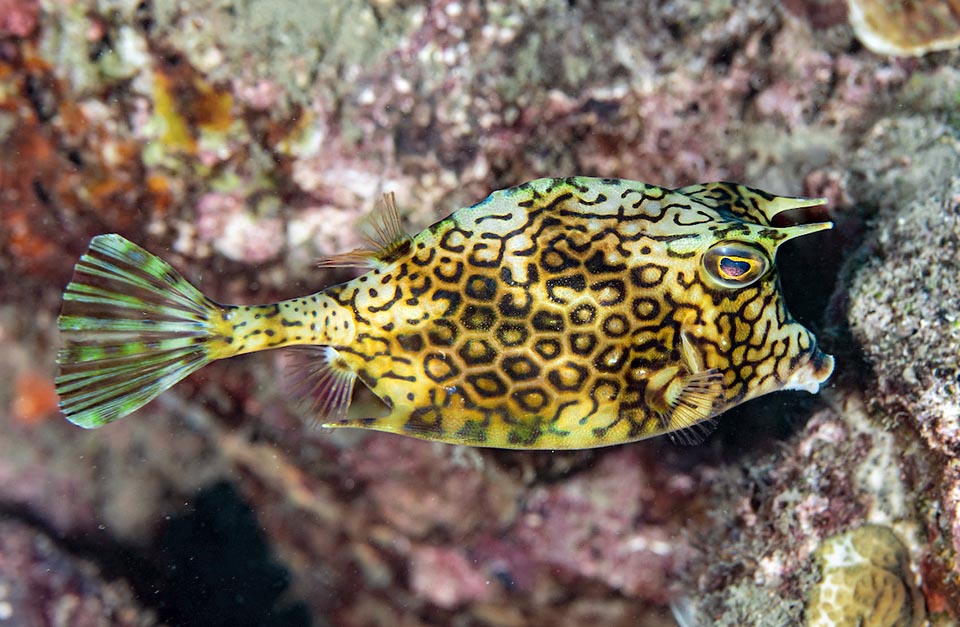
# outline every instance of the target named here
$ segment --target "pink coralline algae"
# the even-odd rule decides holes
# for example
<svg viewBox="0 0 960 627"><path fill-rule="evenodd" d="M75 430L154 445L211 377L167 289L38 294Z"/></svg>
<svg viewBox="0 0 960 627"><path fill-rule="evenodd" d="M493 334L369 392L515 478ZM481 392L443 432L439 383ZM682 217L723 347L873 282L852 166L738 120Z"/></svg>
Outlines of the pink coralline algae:
<svg viewBox="0 0 960 627"><path fill-rule="evenodd" d="M38 26L40 7L39 2L35 0L0 0L0 37L8 36L27 37L31 35Z"/></svg>
<svg viewBox="0 0 960 627"><path fill-rule="evenodd" d="M279 254L284 241L283 222L277 218L258 216L247 208L244 199L232 194L210 193L200 198L197 208L198 218L196 224L197 239L199 243L213 246L217 252L230 259L252 264L262 263L271 260Z"/></svg>
<svg viewBox="0 0 960 627"><path fill-rule="evenodd" d="M656 502L658 498L672 499L685 497L683 487L670 494L654 494L651 476L642 470L641 457L636 450L625 448L603 458L595 469L563 483L535 488L529 495L514 530L515 541L534 559L584 577L599 579L626 595L664 604L672 596L678 573L686 568L690 552L683 537L663 524Z"/></svg>
<svg viewBox="0 0 960 627"><path fill-rule="evenodd" d="M414 592L438 606L444 608L453 608L468 602L482 600L491 596L490 580L488 576L478 571L462 553L456 549L425 546L413 549L411 560L411 585Z"/></svg>

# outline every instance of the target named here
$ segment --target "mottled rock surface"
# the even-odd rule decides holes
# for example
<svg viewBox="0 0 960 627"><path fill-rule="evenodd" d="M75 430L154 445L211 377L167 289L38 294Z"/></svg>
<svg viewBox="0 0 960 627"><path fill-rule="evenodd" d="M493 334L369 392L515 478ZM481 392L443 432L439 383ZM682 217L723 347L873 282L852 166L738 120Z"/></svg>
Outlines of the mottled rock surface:
<svg viewBox="0 0 960 627"><path fill-rule="evenodd" d="M856 269L850 291L849 319L853 335L864 350L864 356L876 375L876 401L891 419L915 423L931 448L948 457L960 456L960 280L960 147L960 133L957 129L915 118L891 121L874 129L864 153L886 155L875 159L860 186L869 189L870 199L880 204L875 227L865 246L863 266Z"/></svg>
<svg viewBox="0 0 960 627"><path fill-rule="evenodd" d="M53 627L150 627L159 624L153 612L144 608L136 601L130 587L121 581L108 581L91 561L77 559L59 547L52 538L25 523L0 516L0 624L23 627L43 625Z"/></svg>

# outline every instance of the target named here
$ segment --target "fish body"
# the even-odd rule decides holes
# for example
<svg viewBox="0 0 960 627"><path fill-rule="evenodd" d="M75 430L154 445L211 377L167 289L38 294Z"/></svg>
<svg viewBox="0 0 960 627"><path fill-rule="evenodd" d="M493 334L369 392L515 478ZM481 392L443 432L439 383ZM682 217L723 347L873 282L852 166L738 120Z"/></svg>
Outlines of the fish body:
<svg viewBox="0 0 960 627"><path fill-rule="evenodd" d="M322 425L370 428L452 443L509 448L587 448L628 442L674 431L695 439L697 426L738 403L781 389L817 390L833 371L833 358L819 351L815 337L791 317L783 302L775 265L776 248L793 237L831 227L826 223L776 228L770 222L781 211L820 204L823 200L777 197L736 184L714 183L672 190L632 181L580 177L538 180L495 193L410 237L401 232L395 208L389 203L375 226L377 247L336 256L325 264L363 266L368 271L352 280L308 296L269 305L225 307L207 299L164 262L115 234L95 238L65 293L60 325L66 339L58 384L64 414L81 426L97 427L133 411L184 376L216 358L292 345L318 346L311 378ZM345 416L357 378L388 406L384 416L356 419Z"/></svg>

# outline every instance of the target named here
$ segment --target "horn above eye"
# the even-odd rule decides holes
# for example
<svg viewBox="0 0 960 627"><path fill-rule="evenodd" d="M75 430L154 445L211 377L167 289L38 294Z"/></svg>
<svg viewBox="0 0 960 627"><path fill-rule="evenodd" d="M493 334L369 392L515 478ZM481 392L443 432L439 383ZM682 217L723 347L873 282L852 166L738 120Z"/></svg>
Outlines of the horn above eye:
<svg viewBox="0 0 960 627"><path fill-rule="evenodd" d="M705 253L702 259L703 267L708 277L717 283L722 287L735 288L743 287L751 284L765 274L770 267L770 262L764 252L752 245L741 242L731 241L725 241L714 246Z"/></svg>

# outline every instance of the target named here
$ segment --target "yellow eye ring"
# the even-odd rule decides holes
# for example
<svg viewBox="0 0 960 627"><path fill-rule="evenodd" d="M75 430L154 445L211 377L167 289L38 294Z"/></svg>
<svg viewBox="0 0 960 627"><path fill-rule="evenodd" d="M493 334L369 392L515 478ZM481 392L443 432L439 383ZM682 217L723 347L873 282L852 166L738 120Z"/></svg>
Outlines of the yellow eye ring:
<svg viewBox="0 0 960 627"><path fill-rule="evenodd" d="M735 288L743 287L751 284L765 274L770 266L770 262L765 254L754 246L740 242L727 241L719 243L705 253L702 260L703 268L707 276L722 287Z"/></svg>

